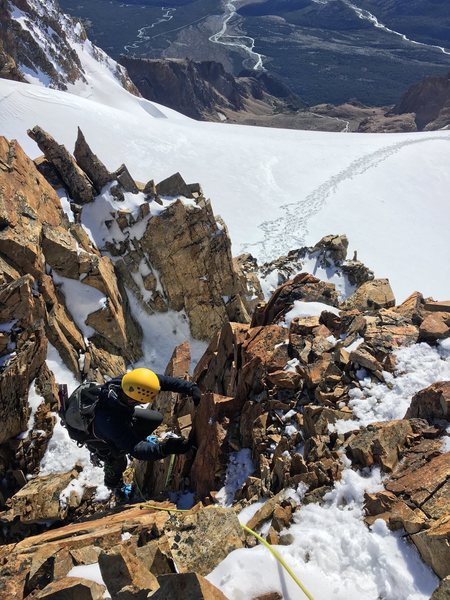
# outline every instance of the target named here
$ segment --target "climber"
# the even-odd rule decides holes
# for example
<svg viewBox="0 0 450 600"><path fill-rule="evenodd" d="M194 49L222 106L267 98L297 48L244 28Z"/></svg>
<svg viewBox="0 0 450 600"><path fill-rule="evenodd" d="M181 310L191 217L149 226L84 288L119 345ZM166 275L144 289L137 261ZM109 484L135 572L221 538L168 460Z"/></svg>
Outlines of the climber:
<svg viewBox="0 0 450 600"><path fill-rule="evenodd" d="M196 407L200 404L201 392L197 385L182 379L156 374L147 368L137 368L104 384L86 383L79 386L69 397L64 391L64 386L60 386L60 416L70 435L80 445L85 445L91 453L91 458L94 464L103 464L105 485L111 489L115 497L119 499L130 495L130 488L123 483L123 473L127 466L127 455L142 460L158 460L173 454L185 454L192 446L192 440L181 437L166 437L163 441L150 434L162 423L163 415L157 411L138 406L153 402L159 391L171 391L191 396Z"/></svg>

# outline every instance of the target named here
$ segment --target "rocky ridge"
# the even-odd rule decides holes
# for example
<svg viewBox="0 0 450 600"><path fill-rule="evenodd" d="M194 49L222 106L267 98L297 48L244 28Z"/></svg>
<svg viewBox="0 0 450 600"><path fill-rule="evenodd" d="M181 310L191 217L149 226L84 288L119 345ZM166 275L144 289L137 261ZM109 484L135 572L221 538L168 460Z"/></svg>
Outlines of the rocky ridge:
<svg viewBox="0 0 450 600"><path fill-rule="evenodd" d="M398 307L387 279L378 279L355 258L347 261L348 242L345 236L328 236L313 247L294 251L260 268L249 254L232 259L226 228L218 223L198 184L187 184L179 173L157 184L135 182L124 165L110 174L79 133L73 156L39 127L29 132L46 154L34 164L16 143L0 139L0 323L0 385L3 428L0 443L0 461L3 546L0 550L0 598L59 598L63 593L90 599L103 596L104 589L84 579L67 577L74 566L96 563L113 598L177 597L184 588L187 598L224 598L203 578L233 549L254 544L254 540L241 533L235 512L261 498L269 498L247 524L253 529L269 523L267 538L272 544L291 543L286 529L300 507L285 490L303 488L303 504L320 501L342 474L344 453L356 469L378 466L387 474L384 491L366 496L367 523L382 517L392 529L404 528L423 557L447 587L450 507L448 501L450 452L442 453L442 439L450 422L449 382L439 382L416 394L403 418L359 427L350 405L351 392L362 389L360 370L375 384L396 371L396 349L419 342L434 344L450 336L450 304L423 298L417 291ZM78 480L81 466L58 475L38 476L39 464L53 431L56 394L54 377L45 362L49 340L78 379L97 379L118 374L141 355L139 328L129 309L125 286L133 292L145 311L185 310L193 330L210 344L191 375L204 392L200 407L195 411L191 399L161 393L157 406L165 416L159 434L169 428L187 436L193 430L197 448L187 455L152 463L135 461L128 475L140 494L153 500L120 512L93 500L94 489L74 487L64 502L61 498L69 483ZM218 506L231 454L247 448L254 467L228 509ZM102 294L102 306L85 317L90 334L72 314L64 294L67 279ZM101 198L109 208L100 218L105 236L96 244L81 226L89 210ZM191 512L170 515L167 510L167 492L179 493L195 489L197 505ZM191 355L188 341L175 349L166 373L189 378ZM347 295L333 283L299 270L312 260L346 282ZM34 383L45 400L32 416L27 394ZM294 316L298 303L321 303L317 316ZM72 207L63 212L59 197L48 181L68 194ZM274 292L263 302L259 279L270 280ZM347 434L332 426L348 420Z"/></svg>
<svg viewBox="0 0 450 600"><path fill-rule="evenodd" d="M86 56L105 67L125 89L135 94L139 94L128 76L125 69L87 39L85 30L81 22L62 12L56 0L48 0L44 3L40 0L0 0L0 77L21 81L38 82L43 85L57 89L66 90L75 84L79 86L88 85Z"/></svg>
<svg viewBox="0 0 450 600"><path fill-rule="evenodd" d="M226 72L222 64L214 61L195 62L187 59L150 59L122 56L120 60L144 98L167 106L190 117L201 120L223 120L228 112L248 112L252 104L263 107L294 110L302 105L300 99L281 83L264 73L258 75L253 72L245 72L236 77Z"/></svg>
<svg viewBox="0 0 450 600"><path fill-rule="evenodd" d="M94 157L80 133L75 154L91 175L92 181L67 151L38 127L30 133L46 151L48 158L30 161L16 142L0 138L0 322L1 416L4 424L0 436L0 471L3 476L17 469L29 474L36 471L52 432L54 418L49 411L57 404L55 380L45 363L48 345L52 344L76 378L101 381L126 370L126 365L142 357L140 327L132 316L125 285L136 291L138 304L149 313L170 310L185 310L193 332L200 339L209 339L211 332L229 318L249 320L249 295L232 261L229 238L223 228L216 223L209 203L203 197L198 185L186 186L179 173L159 184L135 184L124 165L105 178L111 181L107 195L117 210L108 213L109 224L121 239L121 252L109 241L113 257L103 255L81 224L83 207L91 203L106 171ZM33 381L46 401L35 413L35 431L28 423L31 414L27 399ZM164 213L161 209L158 191L176 195L183 181L182 193L193 196L189 206L173 199ZM87 307L74 317L71 295L82 292L95 298L94 309ZM49 175L57 188L67 187L73 209L64 214L59 197L40 171ZM178 261L170 260L154 247L156 240L165 247L170 236L176 237ZM126 193L141 199L135 211L119 209ZM139 240L127 234L133 222L140 233ZM161 214L151 217L151 203ZM206 273L210 273L210 281L197 281ZM159 271L154 271L151 261L158 264Z"/></svg>

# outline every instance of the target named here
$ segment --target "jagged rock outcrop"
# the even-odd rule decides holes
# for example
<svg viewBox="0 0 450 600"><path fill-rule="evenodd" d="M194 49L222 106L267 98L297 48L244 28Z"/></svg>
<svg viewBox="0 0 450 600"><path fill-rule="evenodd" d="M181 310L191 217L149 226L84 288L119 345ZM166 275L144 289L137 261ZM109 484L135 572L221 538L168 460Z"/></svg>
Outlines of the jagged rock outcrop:
<svg viewBox="0 0 450 600"><path fill-rule="evenodd" d="M356 252L351 260L347 259L348 241L346 235L328 235L321 239L315 246L305 247L290 251L286 256L282 256L269 263L265 263L259 267L254 266L253 271L258 273L263 279L276 273L278 287L305 269L304 266L307 261L309 264L308 270L313 270L312 264L318 267L327 269L331 268L347 279L350 286L359 287L364 283L374 279L374 274L369 268L357 259ZM248 271L251 267L251 262L247 261L244 268Z"/></svg>
<svg viewBox="0 0 450 600"><path fill-rule="evenodd" d="M207 341L227 320L249 321L248 292L240 275L233 264L229 238L216 222L209 202L203 202L197 206L185 205L180 199L168 206L161 214L149 218L148 208L135 218L125 214L123 226L125 232L134 225L147 224L144 234L139 240L131 239L117 245L107 244L107 249L120 258L114 262L126 286L134 292L149 313L171 310L186 310L193 336Z"/></svg>
<svg viewBox="0 0 450 600"><path fill-rule="evenodd" d="M382 308L390 308L395 306L395 299L390 285L388 279L375 279L362 284L353 295L348 298L346 302L346 307L351 309L366 310L376 310Z"/></svg>
<svg viewBox="0 0 450 600"><path fill-rule="evenodd" d="M74 150L74 157L79 167L87 174L94 186L97 192L100 193L103 187L108 183L114 179L113 175L109 173L105 166L97 156L93 153L84 136L80 128L79 128Z"/></svg>
<svg viewBox="0 0 450 600"><path fill-rule="evenodd" d="M17 518L23 523L32 523L48 521L60 521L64 519L67 514L69 506L75 507L81 503L81 498L74 494L65 505L60 502L60 494L69 484L72 480L77 478L78 473L75 469L66 473L60 474L53 474L43 477L36 478L31 480L7 502L9 509L0 516L2 522L11 522Z"/></svg>
<svg viewBox="0 0 450 600"><path fill-rule="evenodd" d="M397 464L399 460L401 452L406 446L413 433L413 430L408 420L398 420L385 423L374 423L370 425L365 429L359 431L346 441L345 447L350 455L353 463L361 465L361 467L370 467L375 464L379 464L386 470L391 471Z"/></svg>
<svg viewBox="0 0 450 600"><path fill-rule="evenodd" d="M173 504L152 502L152 507L138 505L94 519L69 525L27 538L15 544L0 546L0 598L12 597L21 598L33 593L37 597L51 597L56 590L64 590L67 584L69 594L73 593L70 588L80 584L79 580L65 577L74 565L99 563L103 578L112 596L119 598L138 597L146 598L149 591L155 591L160 586L162 560L169 571L173 580L161 584L161 597L166 598L167 589L176 589L184 584L194 588L199 585L206 600L215 600L223 597L214 587L203 582L200 576L209 572L230 552L244 546L244 535L234 511L222 508L198 506L188 513L172 515L164 510L154 510L175 508ZM156 551L160 560L147 560L150 555L155 556ZM180 582L175 581L177 574L186 574ZM189 596L196 600L202 596ZM199 577L192 573L193 568Z"/></svg>
<svg viewBox="0 0 450 600"><path fill-rule="evenodd" d="M49 162L53 165L67 188L73 200L81 204L91 202L94 198L94 190L92 184L87 177L64 146L57 143L52 136L37 126L32 129L28 130L28 134L37 144Z"/></svg>
<svg viewBox="0 0 450 600"><path fill-rule="evenodd" d="M233 512L214 507L173 515L153 512L148 505L76 524L57 533L49 530L33 541L20 539L28 532L42 528L41 522L81 519L95 509L91 490L66 489L76 473L26 480L26 474L33 473L54 425L49 408L55 405L55 383L44 366L47 338L53 343L76 375L100 379L107 374L115 375L139 355L139 330L129 315L124 287L131 281L149 310L186 310L193 334L211 340L192 377L204 392L196 411L191 399L161 394L156 408L164 407L164 421L157 433L170 429L196 442L188 454L156 463L133 463L130 474L140 495L165 498L168 491L195 490L197 499L211 504L220 500L231 452L243 450L252 461L254 470L236 495L242 506L261 497L269 498L251 523L270 525L266 537L272 543L290 543L282 532L293 520L298 503L284 494L286 488L304 488L304 503L320 501L340 477L344 451L356 468L380 465L389 475L384 492L366 496L367 522L382 518L393 528L405 527L427 563L442 577L448 574L449 454L440 454L448 417L447 382L441 382L415 396L405 419L371 425L342 435L333 425L343 420L351 428L351 393L364 393L368 379L376 383L395 371L395 349L427 338L431 344L447 335L429 324L432 318L447 321L449 303L426 300L417 292L397 307L387 280L372 280L368 270L354 269L362 274L358 289L344 302L334 286L306 273L295 274L277 289L270 300L257 308L250 325L247 302L249 273L254 273L251 256L233 261L226 231L218 224L198 185L187 185L178 174L171 181L179 186L175 196L189 191L192 200L160 198L156 212L152 212L162 187L137 184L124 166L114 173L120 194L149 188L151 197L135 209L119 208L113 196L106 220L107 244L115 262L103 256L79 223L68 224L52 189L18 147L0 139L0 191L9 201L0 203L0 315L3 325L0 333L1 385L7 382L7 407L14 413L7 425L9 437L30 428L27 392L33 380L44 400L34 414L35 426L45 431L38 451L32 452L33 432L27 432L19 443L6 438L0 448L0 476L16 474L16 493L8 499L0 497L3 540L18 543L0 550L0 592L19 597L58 594L72 565L99 562L108 590L117 598L154 592L167 575L166 590L181 585L173 571L192 574L186 580L198 594L216 593L200 580L233 549L248 543ZM288 276L296 261L313 254L323 267L343 268L349 246L345 236L328 236L311 249L299 249L283 265ZM102 307L74 321L70 315L70 282L102 297ZM183 343L174 352L166 374L189 378L190 344ZM312 313L286 316L298 301L314 303ZM84 141L84 158L95 170L97 162ZM20 254L20 237L28 234L25 250ZM229 322L237 314L243 323Z"/></svg>
<svg viewBox="0 0 450 600"><path fill-rule="evenodd" d="M450 423L450 382L439 382L428 387L413 396L410 406L405 415L405 419L418 418L425 418L429 420L446 420Z"/></svg>
<svg viewBox="0 0 450 600"><path fill-rule="evenodd" d="M105 375L113 376L126 369L125 360L131 361L140 356L140 330L131 318L123 292L119 287L111 260L101 255L78 224L69 224L56 193L16 143L0 137L0 392L1 396L0 415L3 424L0 434L0 478L13 482L6 486L11 494L26 483L25 475L36 473L53 430L54 417L51 413L57 402L55 382L45 363L49 341L57 350L66 364L79 380L83 376L102 381ZM81 322L76 323L66 304L64 286L68 281L104 296L104 303L85 320L93 326L89 342ZM36 409L32 419L28 399L31 384L43 395L43 401ZM5 501L2 490L0 497L1 505ZM11 473L22 473L19 479Z"/></svg>

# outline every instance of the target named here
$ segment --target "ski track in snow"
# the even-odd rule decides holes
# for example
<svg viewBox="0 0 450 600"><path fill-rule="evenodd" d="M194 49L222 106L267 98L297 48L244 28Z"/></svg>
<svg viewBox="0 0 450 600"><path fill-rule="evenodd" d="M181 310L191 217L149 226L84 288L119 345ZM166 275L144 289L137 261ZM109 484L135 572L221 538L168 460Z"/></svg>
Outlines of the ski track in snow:
<svg viewBox="0 0 450 600"><path fill-rule="evenodd" d="M285 253L285 248L298 248L306 244L306 239L308 232L308 222L324 205L329 196L337 190L338 186L347 180L360 175L373 168L408 146L425 143L433 140L450 141L440 137L431 137L426 139L410 140L390 145L355 160L346 168L330 178L306 196L303 200L299 200L285 204L280 207L284 214L276 219L264 222L258 227L263 233L263 240L254 244L242 244L240 252L251 252L258 247L258 254L262 260L269 261Z"/></svg>
<svg viewBox="0 0 450 600"><path fill-rule="evenodd" d="M377 17L368 11L360 8L354 4L349 0L342 0L342 2L352 9L361 20L365 20L370 22L377 28L389 34L395 35L412 44L438 50L446 55L450 55L450 51L443 47L436 45L428 44L408 38L406 35L389 28L378 20ZM317 3L327 4L327 1L314 0Z"/></svg>
<svg viewBox="0 0 450 600"><path fill-rule="evenodd" d="M226 11L223 16L222 28L216 33L209 37L209 41L226 46L230 46L242 49L248 54L250 58L256 61L253 70L265 70L263 64L263 55L254 51L255 39L249 36L231 35L226 34L229 22L237 15L235 8L235 4L237 0L229 0L226 4Z"/></svg>

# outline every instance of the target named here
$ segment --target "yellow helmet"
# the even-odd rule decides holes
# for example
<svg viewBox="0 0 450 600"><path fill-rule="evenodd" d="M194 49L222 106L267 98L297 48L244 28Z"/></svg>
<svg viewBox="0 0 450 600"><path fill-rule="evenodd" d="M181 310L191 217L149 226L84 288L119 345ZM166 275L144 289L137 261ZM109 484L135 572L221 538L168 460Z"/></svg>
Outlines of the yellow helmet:
<svg viewBox="0 0 450 600"><path fill-rule="evenodd" d="M127 373L122 377L121 386L124 393L133 400L140 403L148 403L154 400L160 390L160 383L156 374L152 371L146 368L137 368Z"/></svg>

